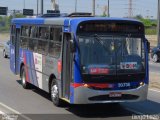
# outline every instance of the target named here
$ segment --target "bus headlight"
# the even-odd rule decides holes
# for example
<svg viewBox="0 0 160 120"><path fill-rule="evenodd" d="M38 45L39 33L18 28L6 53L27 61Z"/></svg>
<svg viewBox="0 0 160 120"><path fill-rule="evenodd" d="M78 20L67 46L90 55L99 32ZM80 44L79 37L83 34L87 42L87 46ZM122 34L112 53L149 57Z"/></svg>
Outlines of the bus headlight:
<svg viewBox="0 0 160 120"><path fill-rule="evenodd" d="M140 86L143 86L144 84L144 82L140 82Z"/></svg>

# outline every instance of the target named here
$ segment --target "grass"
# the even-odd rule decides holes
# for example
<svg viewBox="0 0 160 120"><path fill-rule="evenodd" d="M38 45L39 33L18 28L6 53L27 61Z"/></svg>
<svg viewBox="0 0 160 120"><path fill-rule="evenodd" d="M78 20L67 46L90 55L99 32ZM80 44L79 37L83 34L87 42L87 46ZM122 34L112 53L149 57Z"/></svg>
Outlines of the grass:
<svg viewBox="0 0 160 120"><path fill-rule="evenodd" d="M148 35L156 35L157 34L157 30L155 29L145 29L145 34Z"/></svg>
<svg viewBox="0 0 160 120"><path fill-rule="evenodd" d="M11 35L7 32L2 32L4 33L0 32L0 42L6 41L9 40L10 36Z"/></svg>

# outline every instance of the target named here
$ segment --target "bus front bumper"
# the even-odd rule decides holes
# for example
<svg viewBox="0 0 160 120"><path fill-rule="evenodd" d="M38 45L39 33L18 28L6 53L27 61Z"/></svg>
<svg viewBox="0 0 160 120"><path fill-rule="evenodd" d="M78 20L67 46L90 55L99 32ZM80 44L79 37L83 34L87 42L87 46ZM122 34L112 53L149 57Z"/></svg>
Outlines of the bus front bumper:
<svg viewBox="0 0 160 120"><path fill-rule="evenodd" d="M111 103L128 102L134 102L143 101L147 99L148 90L148 86L147 84L143 84L145 85L139 87L135 89L125 90L117 90L113 91L112 89L112 91L106 90L96 90L92 89L82 86L74 89L74 99L73 104L87 104L104 103ZM110 96L111 93L119 93L123 96L119 97L121 96L115 97L116 96L112 97Z"/></svg>

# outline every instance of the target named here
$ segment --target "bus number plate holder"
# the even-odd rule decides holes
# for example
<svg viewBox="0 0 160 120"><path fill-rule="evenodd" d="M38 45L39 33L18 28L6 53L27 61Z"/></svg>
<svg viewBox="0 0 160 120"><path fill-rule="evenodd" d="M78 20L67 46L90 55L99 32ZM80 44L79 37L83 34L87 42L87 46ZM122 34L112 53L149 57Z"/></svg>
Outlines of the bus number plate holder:
<svg viewBox="0 0 160 120"><path fill-rule="evenodd" d="M118 97L122 97L122 93L120 92L110 92L109 95L109 97L113 98Z"/></svg>

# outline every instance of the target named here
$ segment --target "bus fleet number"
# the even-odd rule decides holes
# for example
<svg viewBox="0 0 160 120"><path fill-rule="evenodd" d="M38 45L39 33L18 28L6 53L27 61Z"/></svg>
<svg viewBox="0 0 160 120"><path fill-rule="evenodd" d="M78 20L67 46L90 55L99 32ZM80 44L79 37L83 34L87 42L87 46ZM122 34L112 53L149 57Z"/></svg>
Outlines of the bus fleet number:
<svg viewBox="0 0 160 120"><path fill-rule="evenodd" d="M118 83L118 86L119 88L130 87L130 83Z"/></svg>

